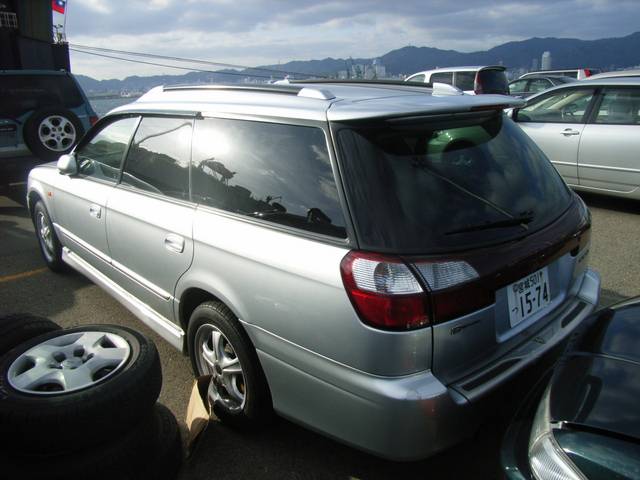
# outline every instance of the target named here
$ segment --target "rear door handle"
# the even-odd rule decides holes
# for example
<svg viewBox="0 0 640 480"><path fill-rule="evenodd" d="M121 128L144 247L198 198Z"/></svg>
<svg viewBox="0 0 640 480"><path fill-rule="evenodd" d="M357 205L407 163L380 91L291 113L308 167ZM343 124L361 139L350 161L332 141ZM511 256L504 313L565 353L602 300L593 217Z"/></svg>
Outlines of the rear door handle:
<svg viewBox="0 0 640 480"><path fill-rule="evenodd" d="M571 136L580 135L580 132L576 130L569 128L565 128L561 133L562 135L567 136Z"/></svg>
<svg viewBox="0 0 640 480"><path fill-rule="evenodd" d="M165 238L164 242L166 250L172 251L176 253L181 253L184 251L184 247L185 243L184 238L178 235L174 234L168 234Z"/></svg>
<svg viewBox="0 0 640 480"><path fill-rule="evenodd" d="M90 215L96 218L101 218L101 208L100 206L95 204L91 204L89 207L89 211Z"/></svg>

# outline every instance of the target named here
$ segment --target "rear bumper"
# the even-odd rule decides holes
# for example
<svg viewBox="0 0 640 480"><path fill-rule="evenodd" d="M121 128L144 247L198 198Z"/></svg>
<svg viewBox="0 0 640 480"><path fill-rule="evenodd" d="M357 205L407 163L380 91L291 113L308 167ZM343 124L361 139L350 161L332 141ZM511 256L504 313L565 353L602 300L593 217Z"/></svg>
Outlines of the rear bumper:
<svg viewBox="0 0 640 480"><path fill-rule="evenodd" d="M577 295L565 304L562 309L532 337L526 339L497 363L450 386L446 386L430 371L399 377L383 377L370 375L335 362L303 349L252 325L244 324L258 350L258 354L270 387L275 410L281 415L342 442L384 458L405 461L424 458L452 445L473 434L484 417L478 401L548 353L555 354L555 350L569 335L596 307L599 296L600 277L595 271L587 270ZM278 352L278 359L265 351Z"/></svg>

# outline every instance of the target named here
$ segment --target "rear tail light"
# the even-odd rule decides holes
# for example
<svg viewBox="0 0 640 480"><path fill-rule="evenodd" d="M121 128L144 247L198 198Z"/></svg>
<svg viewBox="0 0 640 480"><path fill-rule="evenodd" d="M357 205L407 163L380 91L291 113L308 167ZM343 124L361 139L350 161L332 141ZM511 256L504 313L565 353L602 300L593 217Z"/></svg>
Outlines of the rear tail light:
<svg viewBox="0 0 640 480"><path fill-rule="evenodd" d="M591 73L590 69L584 69L585 78L586 77L588 77L592 75L592 71Z"/></svg>
<svg viewBox="0 0 640 480"><path fill-rule="evenodd" d="M390 330L408 330L453 319L492 304L495 300L494 290L484 286L476 270L465 261L433 261L405 264L400 258L363 252L351 251L342 259L341 270L344 285L351 301L363 322L374 327Z"/></svg>
<svg viewBox="0 0 640 480"><path fill-rule="evenodd" d="M363 322L374 327L391 330L406 330L420 327L429 324L426 304L427 298L420 284L411 271L400 259L382 255L351 251L343 259L341 263L341 272L345 288L353 305Z"/></svg>
<svg viewBox="0 0 640 480"><path fill-rule="evenodd" d="M93 126L98 122L99 117L97 116L90 116L89 119L90 125Z"/></svg>

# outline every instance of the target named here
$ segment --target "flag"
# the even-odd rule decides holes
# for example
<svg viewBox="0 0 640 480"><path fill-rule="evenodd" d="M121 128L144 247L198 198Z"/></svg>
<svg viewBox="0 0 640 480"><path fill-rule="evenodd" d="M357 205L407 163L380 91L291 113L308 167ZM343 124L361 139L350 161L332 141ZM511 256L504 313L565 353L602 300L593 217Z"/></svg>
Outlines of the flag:
<svg viewBox="0 0 640 480"><path fill-rule="evenodd" d="M67 0L52 0L52 9L57 12L63 14L65 13L66 1Z"/></svg>

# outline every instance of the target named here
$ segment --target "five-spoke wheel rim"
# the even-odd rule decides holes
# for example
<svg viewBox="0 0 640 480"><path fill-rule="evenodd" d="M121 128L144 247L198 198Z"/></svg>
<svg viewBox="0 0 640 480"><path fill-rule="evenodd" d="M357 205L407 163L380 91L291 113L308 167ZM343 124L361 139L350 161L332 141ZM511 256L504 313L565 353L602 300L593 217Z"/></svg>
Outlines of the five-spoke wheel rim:
<svg viewBox="0 0 640 480"><path fill-rule="evenodd" d="M214 403L222 402L231 412L243 409L246 401L246 390L243 370L239 359L234 348L225 335L216 327L210 324L206 324L199 327L195 335L196 362L200 375L212 375L212 383L208 393Z"/></svg>
<svg viewBox="0 0 640 480"><path fill-rule="evenodd" d="M36 225L37 231L42 243L46 250L49 255L53 255L54 250L53 239L53 234L51 225L48 219L42 211L38 211L36 219Z"/></svg>
<svg viewBox="0 0 640 480"><path fill-rule="evenodd" d="M109 378L122 368L130 356L131 348L128 342L122 337L112 333L96 331L85 331L58 336L42 342L23 353L12 362L8 370L8 380L13 389L26 393L36 395L57 395L72 392L90 387Z"/></svg>
<svg viewBox="0 0 640 480"><path fill-rule="evenodd" d="M41 142L48 149L55 152L61 152L67 150L75 143L77 135L76 130L72 122L64 116L56 115L52 115L43 119L40 123L38 129L38 135Z"/></svg>

